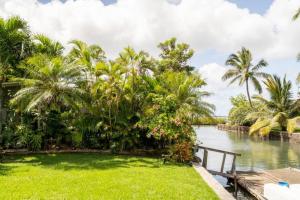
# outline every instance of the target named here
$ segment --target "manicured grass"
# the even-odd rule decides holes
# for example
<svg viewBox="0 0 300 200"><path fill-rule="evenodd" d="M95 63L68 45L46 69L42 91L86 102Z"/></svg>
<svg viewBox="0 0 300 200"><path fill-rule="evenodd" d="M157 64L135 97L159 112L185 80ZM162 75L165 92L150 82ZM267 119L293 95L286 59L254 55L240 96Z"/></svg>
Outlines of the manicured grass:
<svg viewBox="0 0 300 200"><path fill-rule="evenodd" d="M36 155L7 157L4 163L0 164L0 200L11 199L73 199L119 199L139 199L143 200L148 199L166 199L175 200L179 199L186 200L190 199L207 200L218 199L214 193L205 183L192 167L184 165L169 164L163 165L160 160L152 158L106 155L77 153L79 154L56 154L44 155L40 154Z"/></svg>

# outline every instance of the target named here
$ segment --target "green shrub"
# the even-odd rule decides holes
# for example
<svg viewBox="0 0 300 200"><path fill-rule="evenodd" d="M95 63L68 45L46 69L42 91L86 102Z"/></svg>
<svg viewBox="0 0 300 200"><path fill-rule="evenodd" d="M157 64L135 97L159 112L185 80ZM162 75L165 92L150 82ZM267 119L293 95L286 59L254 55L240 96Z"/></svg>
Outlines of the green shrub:
<svg viewBox="0 0 300 200"><path fill-rule="evenodd" d="M41 149L42 143L42 133L38 132L34 132L27 126L22 124L22 125L17 126L17 130L16 133L20 136L20 140L19 141L30 150L33 151L37 151Z"/></svg>
<svg viewBox="0 0 300 200"><path fill-rule="evenodd" d="M79 132L76 132L72 133L72 145L77 148L80 148L82 146L83 134Z"/></svg>
<svg viewBox="0 0 300 200"><path fill-rule="evenodd" d="M211 125L226 124L226 118L222 118L208 117L202 117L194 119L193 124L196 125Z"/></svg>
<svg viewBox="0 0 300 200"><path fill-rule="evenodd" d="M12 147L15 142L14 141L14 132L12 128L8 126L4 128L2 136L2 143L5 148L9 148Z"/></svg>
<svg viewBox="0 0 300 200"><path fill-rule="evenodd" d="M171 146L169 151L171 160L178 162L187 163L193 159L193 144L192 142L184 141L185 142L178 143Z"/></svg>
<svg viewBox="0 0 300 200"><path fill-rule="evenodd" d="M34 151L39 151L41 149L42 139L41 135L39 134L33 134L31 135L30 136L30 141L28 145L29 150Z"/></svg>

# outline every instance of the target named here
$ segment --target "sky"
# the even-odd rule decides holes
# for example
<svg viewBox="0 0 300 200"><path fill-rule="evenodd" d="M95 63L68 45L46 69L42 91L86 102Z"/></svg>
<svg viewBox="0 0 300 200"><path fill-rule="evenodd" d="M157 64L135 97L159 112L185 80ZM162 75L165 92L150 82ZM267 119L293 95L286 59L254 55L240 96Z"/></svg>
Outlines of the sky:
<svg viewBox="0 0 300 200"><path fill-rule="evenodd" d="M28 21L33 33L42 33L67 45L71 39L80 39L92 44L98 44L104 48L110 58L114 58L125 46L131 46L138 50L144 50L156 57L159 52L157 48L158 43L172 37L176 37L178 41L187 43L195 50L195 54L191 61L191 63L208 83L204 89L214 94L206 100L216 105L216 115L226 116L231 106L229 98L241 93L245 94L245 88L237 85L229 85L221 80L222 75L229 67L224 65L225 61L231 53L235 53L243 46L248 48L253 52L254 64L260 59L264 58L269 64L265 71L271 74L276 74L282 77L286 75L294 84L293 90L296 95L297 89L295 81L297 75L300 70L300 63L296 62L296 57L300 49L300 21L291 21L293 14L300 5L300 0L117 0L66 0L62 1L56 0L0 0L0 16L6 18L13 15L19 15ZM256 94L252 87L251 94Z"/></svg>

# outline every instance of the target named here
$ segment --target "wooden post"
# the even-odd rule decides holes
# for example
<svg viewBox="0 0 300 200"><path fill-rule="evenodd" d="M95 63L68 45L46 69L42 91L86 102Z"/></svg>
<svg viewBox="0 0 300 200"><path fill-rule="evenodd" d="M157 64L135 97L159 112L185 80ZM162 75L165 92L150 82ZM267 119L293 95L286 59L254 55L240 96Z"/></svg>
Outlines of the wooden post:
<svg viewBox="0 0 300 200"><path fill-rule="evenodd" d="M224 169L225 162L226 158L226 152L225 154L224 152L223 157L221 168L221 173L223 173Z"/></svg>
<svg viewBox="0 0 300 200"><path fill-rule="evenodd" d="M237 196L237 189L238 191L237 185L237 181L236 168L236 164L235 163L236 159L236 155L234 155L233 160L231 172L233 174L234 180L234 185L235 191L234 194L236 198Z"/></svg>
<svg viewBox="0 0 300 200"><path fill-rule="evenodd" d="M202 145L197 145L198 150L199 149L203 149L204 150L202 166L204 168L212 174L214 175L218 175L229 178L234 181L234 186L235 190L234 195L237 196L238 188L237 178L236 167L236 158L237 156L241 156L241 154L228 151L221 150L208 147L200 146ZM223 158L221 168L221 172L207 169L208 151L211 151L224 154L223 155ZM227 154L232 155L233 157L232 166L230 171L224 173L224 168Z"/></svg>
<svg viewBox="0 0 300 200"><path fill-rule="evenodd" d="M207 162L208 152L205 148L204 150L203 161L202 165L206 170L207 166Z"/></svg>

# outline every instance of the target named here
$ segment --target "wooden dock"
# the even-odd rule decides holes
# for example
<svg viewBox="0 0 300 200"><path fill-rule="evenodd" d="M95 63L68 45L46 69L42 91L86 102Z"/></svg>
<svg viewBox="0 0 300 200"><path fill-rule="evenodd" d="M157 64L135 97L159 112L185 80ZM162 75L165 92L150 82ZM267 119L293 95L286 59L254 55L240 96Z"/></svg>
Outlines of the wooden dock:
<svg viewBox="0 0 300 200"><path fill-rule="evenodd" d="M203 153L202 159L198 157L202 167L212 174L222 176L228 179L234 185L235 191L234 195L237 196L237 191L238 185L247 191L257 199L260 200L267 200L263 197L264 191L264 185L269 183L278 184L279 181L285 181L291 184L300 184L300 170L293 168L288 168L271 170L267 170L259 172L253 171L236 171L236 157L241 156L241 154L222 150L206 147L197 144L196 153L200 149L204 150ZM208 152L210 151L218 153L223 154L222 162L219 171L211 170L207 168L208 158ZM227 155L233 156L232 165L231 170L227 171L224 170L224 166Z"/></svg>
<svg viewBox="0 0 300 200"><path fill-rule="evenodd" d="M263 194L264 184L271 183L277 184L280 181L285 181L289 183L290 184L300 184L300 170L293 168L283 168L285 169L268 170L260 172L256 172L250 171L247 172L237 171L237 180L238 184L259 200L266 200L263 196Z"/></svg>

